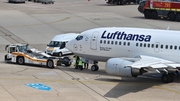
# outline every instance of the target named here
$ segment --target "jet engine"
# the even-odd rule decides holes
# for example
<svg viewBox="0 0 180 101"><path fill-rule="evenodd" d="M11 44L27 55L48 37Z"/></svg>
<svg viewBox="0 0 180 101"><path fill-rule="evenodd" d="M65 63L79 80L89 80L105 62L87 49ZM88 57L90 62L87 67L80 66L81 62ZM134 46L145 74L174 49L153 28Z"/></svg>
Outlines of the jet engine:
<svg viewBox="0 0 180 101"><path fill-rule="evenodd" d="M132 64L134 62L129 61L119 58L112 58L110 59L106 62L106 66L105 67L106 71L108 74L120 76L125 77L137 77L139 75L143 74L143 70L141 69L135 68L125 67Z"/></svg>

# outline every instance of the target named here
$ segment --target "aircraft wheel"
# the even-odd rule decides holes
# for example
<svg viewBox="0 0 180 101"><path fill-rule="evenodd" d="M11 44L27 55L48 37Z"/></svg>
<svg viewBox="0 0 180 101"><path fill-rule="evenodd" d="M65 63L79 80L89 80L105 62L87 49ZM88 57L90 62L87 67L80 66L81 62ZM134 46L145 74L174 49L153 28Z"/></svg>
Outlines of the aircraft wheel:
<svg viewBox="0 0 180 101"><path fill-rule="evenodd" d="M47 63L47 67L52 68L54 68L54 64L52 60L48 60Z"/></svg>
<svg viewBox="0 0 180 101"><path fill-rule="evenodd" d="M170 79L169 83L170 82L173 82L174 80L174 74L173 73L169 73L168 75Z"/></svg>
<svg viewBox="0 0 180 101"><path fill-rule="evenodd" d="M168 73L170 74L163 74L161 77L162 82L167 83L173 82L174 80L174 74L172 73Z"/></svg>
<svg viewBox="0 0 180 101"><path fill-rule="evenodd" d="M99 69L98 65L92 65L91 67L91 71L98 71Z"/></svg>
<svg viewBox="0 0 180 101"><path fill-rule="evenodd" d="M174 13L170 13L169 12L168 17L170 21L174 21L176 17Z"/></svg>
<svg viewBox="0 0 180 101"><path fill-rule="evenodd" d="M170 79L168 75L169 74L163 74L161 77L161 81L165 83L169 83Z"/></svg>
<svg viewBox="0 0 180 101"><path fill-rule="evenodd" d="M17 57L17 63L21 65L25 64L24 63L24 57Z"/></svg>

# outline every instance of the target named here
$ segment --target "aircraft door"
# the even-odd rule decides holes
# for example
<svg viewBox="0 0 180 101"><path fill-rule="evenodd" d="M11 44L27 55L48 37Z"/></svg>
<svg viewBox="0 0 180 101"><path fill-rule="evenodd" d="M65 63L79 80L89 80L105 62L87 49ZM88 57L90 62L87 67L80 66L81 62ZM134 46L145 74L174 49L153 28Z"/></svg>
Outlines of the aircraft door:
<svg viewBox="0 0 180 101"><path fill-rule="evenodd" d="M99 32L96 31L95 33L94 31L91 37L91 41L90 43L91 45L90 46L92 50L97 50L97 41Z"/></svg>
<svg viewBox="0 0 180 101"><path fill-rule="evenodd" d="M154 45L154 50L157 54L160 50L160 43L158 42L157 41Z"/></svg>

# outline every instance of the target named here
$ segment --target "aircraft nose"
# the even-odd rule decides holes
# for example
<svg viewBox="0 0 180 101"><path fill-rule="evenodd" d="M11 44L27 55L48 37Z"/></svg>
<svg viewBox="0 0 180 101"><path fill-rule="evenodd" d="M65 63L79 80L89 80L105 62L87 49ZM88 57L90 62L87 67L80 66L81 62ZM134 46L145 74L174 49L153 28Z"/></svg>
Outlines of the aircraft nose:
<svg viewBox="0 0 180 101"><path fill-rule="evenodd" d="M72 51L72 41L68 41L66 44L66 48L71 51Z"/></svg>

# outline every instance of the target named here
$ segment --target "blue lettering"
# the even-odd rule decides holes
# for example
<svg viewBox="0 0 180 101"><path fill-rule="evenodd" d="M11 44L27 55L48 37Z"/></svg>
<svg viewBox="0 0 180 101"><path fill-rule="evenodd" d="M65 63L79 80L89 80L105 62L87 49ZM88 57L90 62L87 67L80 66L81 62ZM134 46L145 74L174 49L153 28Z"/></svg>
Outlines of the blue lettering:
<svg viewBox="0 0 180 101"><path fill-rule="evenodd" d="M135 41L141 41L142 43L142 41L146 42L150 42L151 38L151 35L145 35L141 34L143 35L135 34L130 34L132 33L128 34L124 32L125 31L121 32L117 31L113 33L108 32L105 30L102 35L101 38L104 39L116 39L120 40Z"/></svg>

